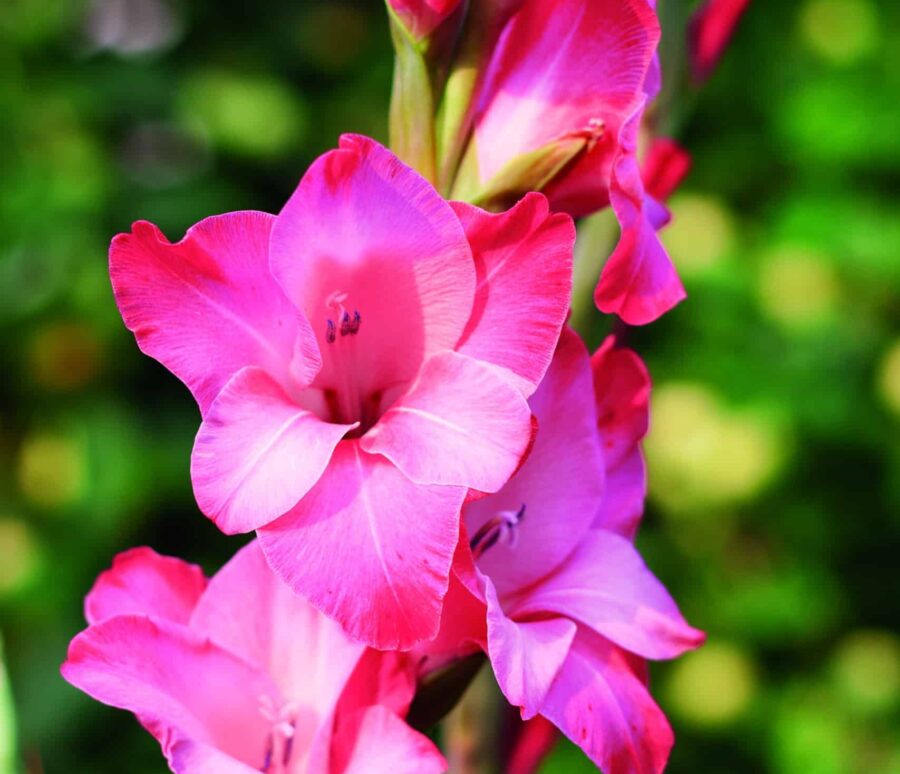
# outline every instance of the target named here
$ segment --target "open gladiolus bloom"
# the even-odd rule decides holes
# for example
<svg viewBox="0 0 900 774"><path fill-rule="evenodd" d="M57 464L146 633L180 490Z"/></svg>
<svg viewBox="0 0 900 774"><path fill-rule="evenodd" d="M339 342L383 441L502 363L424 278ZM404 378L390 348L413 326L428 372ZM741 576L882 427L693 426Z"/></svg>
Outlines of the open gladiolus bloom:
<svg viewBox="0 0 900 774"><path fill-rule="evenodd" d="M672 599L643 563L632 542L641 515L645 490L645 470L639 442L646 430L649 382L642 364L632 351L615 348L612 338L590 359L576 334L566 330L547 376L530 402L542 428L527 462L502 491L469 504L464 512L468 544L461 543L455 567L457 594L466 595L466 615L451 620L436 646L478 644L485 649L504 695L527 719L541 714L555 724L607 774L662 771L673 742L668 722L649 694L644 659L670 659L701 644L704 636L685 622Z"/></svg>
<svg viewBox="0 0 900 774"><path fill-rule="evenodd" d="M415 687L399 656L377 653L349 640L339 627L297 596L271 572L255 542L243 548L209 583L196 566L140 548L118 556L111 570L101 575L85 602L89 627L74 639L62 671L67 680L102 702L134 712L144 727L157 738L173 772L302 774L306 772L441 772L446 763L431 742L401 721Z"/></svg>
<svg viewBox="0 0 900 774"><path fill-rule="evenodd" d="M172 245L149 223L115 239L110 256L112 281L123 316L144 351L164 363L191 388L203 415L192 458L193 487L201 509L227 534L258 530L261 548L280 577L360 639L380 648L406 647L435 635L458 533L459 511L468 491L497 492L517 468L532 440L532 417L526 402L548 365L568 304L574 231L569 217L550 214L544 197L534 193L500 216L444 201L429 184L374 141L352 135L313 165L278 217L248 212L212 217L194 227L182 241Z"/></svg>
<svg viewBox="0 0 900 774"><path fill-rule="evenodd" d="M641 442L649 426L650 379L638 354L622 346L630 326L650 323L686 296L658 233L671 219L665 202L687 173L691 157L674 141L660 137L660 27L654 0L386 0L395 57L390 149L364 136L348 135L311 165L278 215L246 210L208 217L174 243L144 220L113 240L108 261L116 303L142 351L162 363L190 389L201 414L189 466L194 496L202 512L225 534L256 534L210 582L195 566L142 549L120 555L86 599L88 628L73 640L62 672L67 680L101 702L129 710L157 738L173 772L391 773L443 771L448 763L422 732L446 715L482 664L489 663L518 730L492 741L510 772L535 768L561 731L607 774L659 774L673 745L673 731L649 692L647 660L673 658L703 643L633 545L647 490ZM575 221L608 206L620 224L618 243L609 242L593 299L599 310L619 316L614 333L592 357L566 321L572 304ZM705 61L716 57L745 3L709 3L694 33Z"/></svg>

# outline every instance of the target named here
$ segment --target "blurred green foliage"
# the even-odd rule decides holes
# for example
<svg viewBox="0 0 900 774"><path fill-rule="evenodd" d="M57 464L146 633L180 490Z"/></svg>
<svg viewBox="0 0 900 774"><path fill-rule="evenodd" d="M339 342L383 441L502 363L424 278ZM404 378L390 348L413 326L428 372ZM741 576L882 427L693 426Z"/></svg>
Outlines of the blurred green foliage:
<svg viewBox="0 0 900 774"><path fill-rule="evenodd" d="M709 631L709 645L677 663L653 667L654 688L678 733L670 771L803 774L900 772L900 601L896 570L900 553L900 140L900 6L890 0L755 0L722 66L700 94L676 89L671 127L695 156L694 172L671 204L676 221L665 235L691 297L654 326L629 332L629 342L646 357L656 384L654 427L647 445L652 491L640 547L693 623ZM159 365L141 355L117 315L105 271L109 237L140 217L156 222L173 240L205 215L235 209L278 210L309 162L349 130L385 139L391 55L383 8L372 0L270 0L263 6L205 0L4 0L0 7L0 367L7 376L0 384L0 625L16 712L15 727L0 690L0 768L5 774L12 727L27 771L154 772L164 768L157 746L129 715L96 704L64 683L57 673L70 637L82 627L81 599L115 552L141 543L200 562L211 572L237 547L195 511L187 462L199 416L187 391ZM548 773L592 770L578 751L562 742L544 769ZM610 325L596 314L584 333L596 345Z"/></svg>

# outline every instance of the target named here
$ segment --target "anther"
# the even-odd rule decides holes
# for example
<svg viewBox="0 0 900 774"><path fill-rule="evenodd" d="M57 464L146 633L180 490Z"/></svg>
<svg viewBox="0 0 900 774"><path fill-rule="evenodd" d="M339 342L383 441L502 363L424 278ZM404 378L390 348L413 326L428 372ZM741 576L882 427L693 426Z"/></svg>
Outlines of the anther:
<svg viewBox="0 0 900 774"><path fill-rule="evenodd" d="M340 333L342 337L350 334L351 330L352 320L349 314L345 311L341 316L340 327Z"/></svg>
<svg viewBox="0 0 900 774"><path fill-rule="evenodd" d="M333 343L336 339L336 327L334 323L331 319L327 319L326 338L327 343Z"/></svg>
<svg viewBox="0 0 900 774"><path fill-rule="evenodd" d="M350 333L354 335L358 333L361 323L361 316L358 310L354 312L352 324L350 329Z"/></svg>
<svg viewBox="0 0 900 774"><path fill-rule="evenodd" d="M524 503L517 512L507 511L502 512L482 525L473 536L470 541L470 547L476 559L480 557L500 540L505 539L512 548L516 544L516 528L524 518L526 507Z"/></svg>

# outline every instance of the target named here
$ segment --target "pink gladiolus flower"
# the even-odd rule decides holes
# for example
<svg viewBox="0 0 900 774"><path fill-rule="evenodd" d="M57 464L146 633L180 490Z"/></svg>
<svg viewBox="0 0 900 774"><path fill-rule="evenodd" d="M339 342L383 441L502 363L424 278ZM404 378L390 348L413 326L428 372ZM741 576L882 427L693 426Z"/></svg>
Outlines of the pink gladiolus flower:
<svg viewBox="0 0 900 774"><path fill-rule="evenodd" d="M338 148L314 162L279 216L243 211L209 218L191 228L183 240L172 245L152 224L141 222L113 241L110 254L111 277L119 309L142 350L162 362L191 389L203 414L190 465L199 508L228 534L258 530L261 546L273 568L292 588L343 625L351 635L381 649L407 648L436 634L458 532L460 508L469 490L496 492L517 468L532 439L532 418L526 401L547 368L569 305L574 228L567 215L550 215L544 196L529 195L510 211L495 216L468 205L446 203L425 180L373 140L345 135Z"/></svg>
<svg viewBox="0 0 900 774"><path fill-rule="evenodd" d="M575 333L565 330L551 368L530 402L540 427L530 458L501 492L468 504L464 512L470 552L461 541L455 572L457 582L484 604L487 625L483 643L502 691L526 720L540 714L554 723L607 774L662 771L673 741L669 725L647 690L644 659L670 659L702 643L704 635L686 623L668 593L643 563L632 542L645 494L645 473L639 442L646 431L649 381L638 356L607 341L591 360ZM452 622L460 638L478 639L477 620Z"/></svg>
<svg viewBox="0 0 900 774"><path fill-rule="evenodd" d="M460 4L460 0L389 0L389 4L411 35L418 40L430 35Z"/></svg>
<svg viewBox="0 0 900 774"><path fill-rule="evenodd" d="M611 204L622 226L622 237L614 255L605 265L595 298L601 311L618 314L626 323L638 325L652 321L684 298L684 291L651 222L653 202L646 202L636 160L637 134L645 105L659 89L659 69L655 54L660 32L654 6L646 0L562 0L556 3L527 0L505 29L488 70L475 109L474 139L479 178L485 187L517 158L580 141L575 158L556 169L542 185L554 208L579 217Z"/></svg>
<svg viewBox="0 0 900 774"><path fill-rule="evenodd" d="M274 576L255 541L241 550L208 584L199 567L141 548L118 555L111 569L100 576L84 605L89 627L73 640L61 672L68 681L101 702L134 712L144 727L157 738L173 772L184 773L248 774L261 771L271 774L300 774L304 772L381 772L392 774L445 771L446 763L431 742L402 722L413 692L412 676L403 666L402 656L376 653L348 639L339 626L319 613Z"/></svg>
<svg viewBox="0 0 900 774"><path fill-rule="evenodd" d="M742 16L750 4L750 0L706 0L691 18L688 31L688 40L692 73L695 84L699 85L706 81L713 72L729 43Z"/></svg>

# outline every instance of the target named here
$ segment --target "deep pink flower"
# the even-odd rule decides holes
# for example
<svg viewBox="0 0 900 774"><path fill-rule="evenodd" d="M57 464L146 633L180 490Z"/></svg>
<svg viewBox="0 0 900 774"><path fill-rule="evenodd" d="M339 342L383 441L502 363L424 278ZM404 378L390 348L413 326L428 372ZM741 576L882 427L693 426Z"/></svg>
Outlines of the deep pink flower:
<svg viewBox="0 0 900 774"><path fill-rule="evenodd" d="M498 493L468 504L464 514L470 554L461 543L455 570L456 581L484 603L487 622L485 647L502 691L527 719L541 714L555 724L608 774L662 771L673 740L669 725L647 690L644 659L669 659L701 644L704 635L686 623L668 593L646 567L632 543L645 491L645 477L639 442L646 430L649 381L640 360L630 351L615 348L611 339L590 359L577 335L565 330L551 368L530 402L540 426L532 453L516 476ZM478 640L478 629L474 621L458 621L454 624L461 639Z"/></svg>
<svg viewBox="0 0 900 774"><path fill-rule="evenodd" d="M742 16L750 4L750 0L706 0L691 18L688 31L688 41L692 74L695 83L699 85L706 81L714 70L730 41Z"/></svg>
<svg viewBox="0 0 900 774"><path fill-rule="evenodd" d="M618 314L627 324L647 324L679 302L685 295L674 269L653 228L654 202L646 201L637 163L637 136L645 106L659 89L659 65L655 54L660 32L654 6L646 0L563 0L555 3L527 0L505 29L490 65L475 110L474 142L480 183L487 188L518 158L550 148L575 148L576 155L541 184L553 207L579 217L611 204L622 227L622 237L614 255L604 267L595 298L601 311Z"/></svg>
<svg viewBox="0 0 900 774"><path fill-rule="evenodd" d="M425 38L459 6L461 0L389 0L390 6L413 37L417 39Z"/></svg>
<svg viewBox="0 0 900 774"><path fill-rule="evenodd" d="M132 711L160 743L172 771L225 774L325 772L441 772L447 765L433 744L401 721L413 693L412 674L402 667L402 656L376 653L348 639L340 628L295 594L272 573L255 541L241 550L208 584L199 568L142 547L119 555L110 570L100 575L85 604L89 627L73 640L61 673L71 683L101 702Z"/></svg>
<svg viewBox="0 0 900 774"><path fill-rule="evenodd" d="M379 648L404 648L435 635L458 534L459 510L468 491L496 492L518 467L531 442L532 424L527 401L548 366L569 302L574 227L566 215L550 215L545 197L532 194L508 212L494 216L472 206L446 203L424 179L371 139L346 135L338 148L315 161L279 216L242 211L210 218L192 227L182 241L171 245L152 224L141 222L112 242L109 267L119 309L143 351L161 361L190 387L204 416L191 457L194 491L201 509L227 534L256 530L271 567L295 590L344 626L351 635Z"/></svg>

